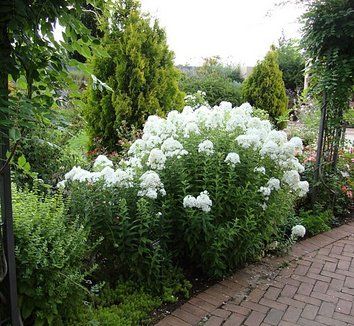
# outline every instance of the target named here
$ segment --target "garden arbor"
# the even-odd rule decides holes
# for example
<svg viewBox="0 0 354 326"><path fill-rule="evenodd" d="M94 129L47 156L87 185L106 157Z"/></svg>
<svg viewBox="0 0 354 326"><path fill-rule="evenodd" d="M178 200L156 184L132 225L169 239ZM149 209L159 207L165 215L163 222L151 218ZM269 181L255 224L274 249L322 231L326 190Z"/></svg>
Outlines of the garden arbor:
<svg viewBox="0 0 354 326"><path fill-rule="evenodd" d="M91 48L94 40L90 32L80 21L80 14L84 4L90 3L94 5L94 0L49 0L45 1L23 0L1 0L0 6L0 172L1 226L0 237L1 241L0 250L0 324L9 322L14 326L21 324L18 308L16 284L16 275L14 249L14 236L12 227L13 221L11 199L11 184L10 163L12 156L16 149L16 145L21 139L21 131L23 127L29 127L43 118L43 112L48 113L58 96L56 90L61 89L68 89L70 80L67 75L67 67L68 63L72 66L80 64L75 60L68 61L67 53L75 51L88 58L91 54ZM64 34L65 42L57 42L53 36L53 29L57 22L66 27ZM14 89L10 93L9 80L14 82ZM21 78L21 85L15 84Z"/></svg>
<svg viewBox="0 0 354 326"><path fill-rule="evenodd" d="M349 100L352 93L354 70L354 0L314 0L309 2L307 11L304 15L304 34L303 43L310 61L310 71L312 80L310 86L314 95L322 101L320 126L317 151L317 155L315 175L315 184L324 179L324 174L334 172L338 159L338 155L343 138L343 115L349 108ZM314 200L316 196L316 189L314 189Z"/></svg>

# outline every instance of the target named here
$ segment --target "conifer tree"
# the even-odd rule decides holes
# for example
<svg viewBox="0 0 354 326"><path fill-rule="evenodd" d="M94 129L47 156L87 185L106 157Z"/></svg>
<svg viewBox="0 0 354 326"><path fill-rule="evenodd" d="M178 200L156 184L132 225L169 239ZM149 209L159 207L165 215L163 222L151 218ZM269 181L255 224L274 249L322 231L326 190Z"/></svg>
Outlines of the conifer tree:
<svg viewBox="0 0 354 326"><path fill-rule="evenodd" d="M90 87L88 97L88 103L86 114L92 143L96 140L100 140L102 145L109 149L116 149L120 140L128 137L132 130L142 128L144 122L149 115L154 114L162 116L169 110L182 108L184 95L179 89L178 84L179 74L173 63L173 53L168 49L165 32L159 26L157 21L152 22L148 16L141 13L139 3L134 0L120 0L115 6L114 11L110 13L109 24L105 28L105 35L103 43L110 56L109 58L96 58L93 63L94 67L94 75L101 81L107 84L112 89L94 89Z"/></svg>
<svg viewBox="0 0 354 326"><path fill-rule="evenodd" d="M277 62L277 55L274 49L272 48L265 57L263 61L259 62L253 70L249 77L244 81L243 90L242 90L244 99L257 108L265 110L268 112L271 119L279 128L285 127L284 119L280 119L280 117L284 118L287 113L287 103L288 101L284 84L282 77L282 73Z"/></svg>

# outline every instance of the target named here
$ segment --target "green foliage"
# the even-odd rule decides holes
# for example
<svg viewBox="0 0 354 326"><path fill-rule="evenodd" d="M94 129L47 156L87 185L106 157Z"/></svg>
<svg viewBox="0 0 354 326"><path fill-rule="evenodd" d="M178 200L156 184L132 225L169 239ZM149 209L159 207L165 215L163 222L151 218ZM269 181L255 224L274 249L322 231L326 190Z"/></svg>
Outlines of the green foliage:
<svg viewBox="0 0 354 326"><path fill-rule="evenodd" d="M234 106L241 104L241 85L242 79L239 67L227 66L222 64L215 58L210 58L205 60L204 65L191 72L183 72L180 82L180 87L186 94L194 94L200 91L206 93L205 98L208 103L212 106L220 104L221 101L230 101Z"/></svg>
<svg viewBox="0 0 354 326"><path fill-rule="evenodd" d="M161 216L156 213L152 203L142 198L136 201L133 191L127 190L110 190L101 183L97 183L86 187L75 185L71 188L69 207L71 216L80 216L82 221L92 230L90 236L93 243L103 239L97 247L97 257L101 257L102 261L98 261L99 265L98 273L100 278L113 283L117 279L134 281L164 296L164 301L175 300L174 294L188 295L188 284L183 285L183 277L180 271L172 265L171 256L161 239L164 235L161 225Z"/></svg>
<svg viewBox="0 0 354 326"><path fill-rule="evenodd" d="M312 189L317 188L321 190L317 193L316 206L322 207L322 210L331 210L336 218L342 218L347 216L349 212L349 208L353 201L354 177L354 171L352 165L354 155L349 147L340 152L336 169L322 171L320 179L316 182L314 179L314 173L315 169L314 162L314 153L310 154L310 158L312 155L312 160L307 161L305 168L305 177L309 182ZM312 209L312 203L309 203L309 205L305 205L308 209Z"/></svg>
<svg viewBox="0 0 354 326"><path fill-rule="evenodd" d="M161 305L161 300L157 297L151 295L142 290L134 290L134 287L128 284L120 284L114 289L107 287L105 287L97 299L96 307L88 306L79 316L79 321L75 321L75 325L80 326L92 325L103 326L130 326L146 324L150 321L150 313Z"/></svg>
<svg viewBox="0 0 354 326"><path fill-rule="evenodd" d="M333 222L333 212L329 210L325 211L321 211L323 212L317 211L304 211L299 214L299 216L301 220L301 224L306 228L306 232L308 236L313 236L320 233L330 230Z"/></svg>
<svg viewBox="0 0 354 326"><path fill-rule="evenodd" d="M278 60L279 68L282 72L282 76L284 83L286 89L295 92L301 92L303 88L304 82L304 78L305 62L304 57L301 53L300 48L297 41L293 40L287 40L283 38L279 40L279 43L276 49Z"/></svg>
<svg viewBox="0 0 354 326"><path fill-rule="evenodd" d="M136 1L121 0L109 17L112 22L112 27L106 28L103 45L111 57L104 58L95 58L93 62L94 72L98 79L107 84L113 91L106 89L95 89L91 86L88 92L88 103L86 113L92 146L97 139L102 146L112 149L119 144L119 140L125 137L133 127L141 128L148 115L155 114L164 116L168 108L180 109L183 104L184 94L178 89L178 81L179 75L173 64L173 53L168 49L165 32L158 25L157 21L152 22L148 17L142 14ZM127 10L127 6L132 7Z"/></svg>
<svg viewBox="0 0 354 326"><path fill-rule="evenodd" d="M90 31L81 23L78 17L82 11L81 5L85 2L80 0L57 2L59 1L34 2L30 5L25 1L21 0L15 1L2 1L0 24L2 32L0 39L0 69L3 73L1 77L0 103L1 125L3 127L16 129L18 135L22 128L35 125L38 120L47 119L48 109L60 99L61 93L58 89L71 89L70 97L78 96L76 84L68 76L68 65L73 66L78 64L81 69L85 68L74 60L69 60L67 54L72 51L76 51L87 58L91 56L91 50L94 46L94 38L90 35ZM66 28L63 32L64 42L55 42L53 30L57 21ZM8 80L10 76L15 85L15 90L8 95Z"/></svg>
<svg viewBox="0 0 354 326"><path fill-rule="evenodd" d="M88 232L75 220L67 221L65 215L65 208L61 196L43 197L35 191L31 192L27 190L20 191L13 187L14 230L16 247L16 256L18 283L19 303L21 314L25 324L44 325L62 325L67 318L75 316L85 296L85 290L81 284L88 271L84 266L83 261L90 250L87 240Z"/></svg>
<svg viewBox="0 0 354 326"><path fill-rule="evenodd" d="M242 91L244 99L257 108L267 111L273 122L280 128L284 128L286 124L284 121L278 120L282 117L287 117L287 96L286 96L284 83L282 79L282 73L277 62L277 55L275 51L271 49L266 56L263 61L259 62L248 77L243 84Z"/></svg>
<svg viewBox="0 0 354 326"><path fill-rule="evenodd" d="M36 125L31 128L24 128L21 142L18 144L15 155L15 162L18 163L13 165L15 181L17 185L22 186L25 184L32 184L34 177L43 180L44 184L54 186L62 179L64 174L74 165L79 165L83 166L87 165L84 156L87 149L87 141L82 132L77 134L77 130L81 127L82 123L76 125L66 120L66 118L71 119L70 114L78 114L76 109L71 113L66 112L67 117L61 117L60 112L57 116L57 121L50 122ZM29 166L28 170L24 171L19 161L17 161L20 157L24 157Z"/></svg>
<svg viewBox="0 0 354 326"><path fill-rule="evenodd" d="M313 103L309 98L305 98L301 96L299 98L300 100L298 106L295 110L295 114L298 119L297 121L288 125L286 131L289 136L294 137L296 136L301 138L305 146L310 146L315 147L317 142L318 136L319 126L321 113L319 108L315 105Z"/></svg>
<svg viewBox="0 0 354 326"><path fill-rule="evenodd" d="M309 72L312 76L310 86L311 93L317 100L321 101L324 97L327 109L324 136L325 139L323 161L331 164L326 164L327 169L334 169L337 161L337 156L341 144L343 116L349 107L348 103L352 93L352 89L354 82L354 28L353 24L354 18L354 9L352 0L336 0L320 1L318 0L309 2L306 13L303 16L304 25L303 28L304 35L303 40L303 45L306 50L306 54L311 63Z"/></svg>

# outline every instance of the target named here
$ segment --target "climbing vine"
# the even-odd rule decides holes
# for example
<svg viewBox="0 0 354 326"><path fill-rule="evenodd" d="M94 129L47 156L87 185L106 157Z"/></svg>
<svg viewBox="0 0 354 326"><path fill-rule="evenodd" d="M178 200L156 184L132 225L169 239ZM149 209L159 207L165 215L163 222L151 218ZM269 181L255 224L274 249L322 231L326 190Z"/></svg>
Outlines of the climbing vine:
<svg viewBox="0 0 354 326"><path fill-rule="evenodd" d="M352 93L353 81L354 59L354 8L352 0L315 0L307 3L308 8L303 17L304 26L303 29L303 43L309 62L309 72L311 76L310 90L315 97L323 101L322 109L323 133L320 129L320 139L318 149L318 160L319 166L324 165L334 169L337 163L338 153L343 137L343 115L349 108L349 100Z"/></svg>

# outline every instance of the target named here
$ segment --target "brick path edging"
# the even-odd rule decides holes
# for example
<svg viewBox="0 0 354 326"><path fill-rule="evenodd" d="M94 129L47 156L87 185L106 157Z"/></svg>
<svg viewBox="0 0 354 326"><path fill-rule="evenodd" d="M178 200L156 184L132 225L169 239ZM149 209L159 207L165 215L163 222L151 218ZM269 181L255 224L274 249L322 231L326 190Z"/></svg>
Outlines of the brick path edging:
<svg viewBox="0 0 354 326"><path fill-rule="evenodd" d="M295 292L306 293L306 284L321 286L327 286L320 280L326 276L313 275L307 280L305 275L309 268L312 258L316 261L316 254L321 258L321 249L327 252L324 248L350 236L354 234L354 222L350 222L328 232L309 238L294 245L286 257L279 257L265 258L258 264L251 265L237 272L232 276L212 286L195 296L155 325L160 326L189 326L194 325L223 326L241 325L247 316L246 325L278 325L284 315L291 321L291 314L295 315L299 313L299 309L307 309L306 314L311 315L312 302L317 304L321 298L321 288L316 288L319 298L311 298L301 294L295 294ZM324 320L325 316L320 316L323 323L311 321L311 325L332 325L330 321ZM300 284L300 282L290 277L295 269L299 279L303 278L306 283ZM320 309L329 309L328 298L324 298L320 305ZM354 317L347 323L338 321L335 325L354 325ZM294 323L281 321L283 326L297 325ZM333 272L328 271L326 275L336 277ZM275 300L281 291L281 302ZM302 304L301 300L314 301ZM354 249L351 262L354 264ZM276 285L282 281L282 288ZM293 268L280 268L288 265ZM318 271L314 265L313 272ZM294 295L299 300L293 300ZM321 305L324 301L324 306Z"/></svg>

